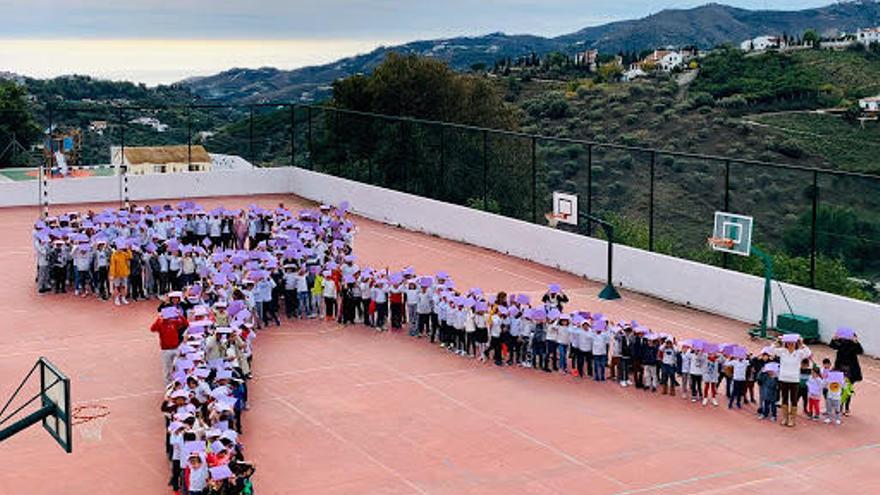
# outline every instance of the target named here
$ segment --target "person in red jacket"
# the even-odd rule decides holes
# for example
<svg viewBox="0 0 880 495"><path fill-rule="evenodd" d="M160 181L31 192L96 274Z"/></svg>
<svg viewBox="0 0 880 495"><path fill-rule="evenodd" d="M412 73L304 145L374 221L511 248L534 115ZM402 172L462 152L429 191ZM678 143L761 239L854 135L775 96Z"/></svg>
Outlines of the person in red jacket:
<svg viewBox="0 0 880 495"><path fill-rule="evenodd" d="M162 309L159 316L151 327L151 332L158 333L162 360L165 384L171 383L172 378L173 364L183 332L189 326L186 318L182 315L177 307L170 306Z"/></svg>

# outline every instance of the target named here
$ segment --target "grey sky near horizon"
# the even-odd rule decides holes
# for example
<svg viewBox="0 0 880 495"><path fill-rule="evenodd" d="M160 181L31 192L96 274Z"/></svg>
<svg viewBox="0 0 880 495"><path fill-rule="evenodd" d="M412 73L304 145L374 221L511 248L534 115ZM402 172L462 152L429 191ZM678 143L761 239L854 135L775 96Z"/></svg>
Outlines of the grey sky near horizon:
<svg viewBox="0 0 880 495"><path fill-rule="evenodd" d="M588 26L614 21L641 17L669 8L688 8L708 3L704 0L437 0L430 1L396 0L325 0L319 1L271 0L147 0L110 2L106 0L0 0L0 9L4 18L0 39L398 39L417 39L464 35L477 35L498 31L515 34L561 35ZM795 10L826 5L832 0L731 0L725 3L733 6L754 9Z"/></svg>

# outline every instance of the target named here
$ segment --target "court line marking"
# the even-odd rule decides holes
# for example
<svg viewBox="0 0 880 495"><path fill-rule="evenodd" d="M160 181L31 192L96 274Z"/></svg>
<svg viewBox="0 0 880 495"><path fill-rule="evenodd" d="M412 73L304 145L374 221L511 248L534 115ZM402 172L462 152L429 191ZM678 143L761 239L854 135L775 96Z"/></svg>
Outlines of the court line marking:
<svg viewBox="0 0 880 495"><path fill-rule="evenodd" d="M695 492L692 492L688 495L705 495L723 493L768 482L777 480L778 478L769 477L771 478L763 478L744 482L732 485Z"/></svg>
<svg viewBox="0 0 880 495"><path fill-rule="evenodd" d="M124 344L129 344L137 342L147 342L155 340L151 338L138 338L136 339L129 339L121 341L114 341L79 345L75 346L63 346L45 349L15 352L15 353L0 354L0 358L6 358L24 356L36 354L43 354L67 350L74 350L79 351L87 349L98 349L109 346L118 346Z"/></svg>
<svg viewBox="0 0 880 495"><path fill-rule="evenodd" d="M469 373L473 371L472 369L463 369L459 370L454 370L441 372L437 372L414 375L415 377L422 378L427 378L447 376ZM410 381L410 378L397 378L382 380L358 383L354 385L357 387L366 387L378 385L383 385L395 383L400 383Z"/></svg>
<svg viewBox="0 0 880 495"><path fill-rule="evenodd" d="M880 448L880 443L872 443L849 448L839 449L783 459L776 461L768 461L740 468L720 471L704 475L656 484L650 486L617 492L613 495L631 495L687 485L698 482L721 478L737 474L746 473L766 468L781 468L788 465L813 460L825 459L829 456L840 456Z"/></svg>
<svg viewBox="0 0 880 495"><path fill-rule="evenodd" d="M383 237L414 246L424 250L443 254L447 257L453 257L457 255L474 256L491 260L495 262L495 266L487 266L487 268L538 284L545 284L545 282L520 273L513 272L497 265L501 263L510 263L521 262L528 265L534 262L506 254L490 250L491 253L478 252L486 248L472 247L459 241L444 239L452 244L445 249L431 246L414 240L410 240L397 235L378 232L369 234L378 237ZM531 266L526 266L522 269L532 272L550 276L558 270L548 266L542 270ZM577 275L563 272L570 276L578 277ZM416 234L427 235L423 233L408 231ZM511 258L509 261L503 258Z"/></svg>
<svg viewBox="0 0 880 495"><path fill-rule="evenodd" d="M500 421L494 417L452 396L446 392L436 387L425 382L417 376L410 376L388 365L383 363L382 366L403 377L442 397L448 401L466 410L482 417L494 423L496 426L506 430L520 437L561 457L570 463L580 467L585 468L596 473L607 480L622 486L627 486L623 482L585 463L574 456L537 438L530 434L520 429Z"/></svg>
<svg viewBox="0 0 880 495"><path fill-rule="evenodd" d="M344 437L331 427L327 426L298 407L287 399L280 397L275 397L271 399L278 402L290 409L314 426L319 428L338 441L353 448L371 462L396 478L414 491L421 494L427 495L429 492L423 489L396 470L375 457L366 450L350 440Z"/></svg>

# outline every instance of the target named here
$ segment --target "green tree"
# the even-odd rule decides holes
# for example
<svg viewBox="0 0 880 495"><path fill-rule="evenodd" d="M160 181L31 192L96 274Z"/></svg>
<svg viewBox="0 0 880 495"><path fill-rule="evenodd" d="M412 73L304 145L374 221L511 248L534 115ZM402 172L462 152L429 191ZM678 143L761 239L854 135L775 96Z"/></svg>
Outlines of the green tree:
<svg viewBox="0 0 880 495"><path fill-rule="evenodd" d="M802 40L803 44L812 46L815 48L819 48L820 46L819 44L821 39L819 35L815 30L809 29L804 34Z"/></svg>
<svg viewBox="0 0 880 495"><path fill-rule="evenodd" d="M597 79L601 82L614 82L619 81L623 73L623 69L618 63L607 63L599 66L597 73Z"/></svg>
<svg viewBox="0 0 880 495"><path fill-rule="evenodd" d="M27 102L27 92L24 87L10 81L0 81L0 153L4 153L0 158L0 164L11 164L15 165L19 163L12 163L15 157L7 147L14 139L19 144L25 147L29 146L39 138L40 128L36 123Z"/></svg>

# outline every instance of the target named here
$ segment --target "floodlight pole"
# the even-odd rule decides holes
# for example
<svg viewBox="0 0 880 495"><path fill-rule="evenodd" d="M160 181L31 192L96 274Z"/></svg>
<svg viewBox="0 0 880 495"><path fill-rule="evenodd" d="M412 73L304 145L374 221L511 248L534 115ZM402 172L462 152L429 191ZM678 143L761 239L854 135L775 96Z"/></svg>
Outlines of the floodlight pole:
<svg viewBox="0 0 880 495"><path fill-rule="evenodd" d="M600 299L609 300L614 300L622 298L614 286L613 281L613 262L614 240L614 227L611 223L591 214L579 212L578 217L590 223L596 223L600 225L604 231L606 235L608 243L607 266L607 275L606 284L598 296Z"/></svg>

